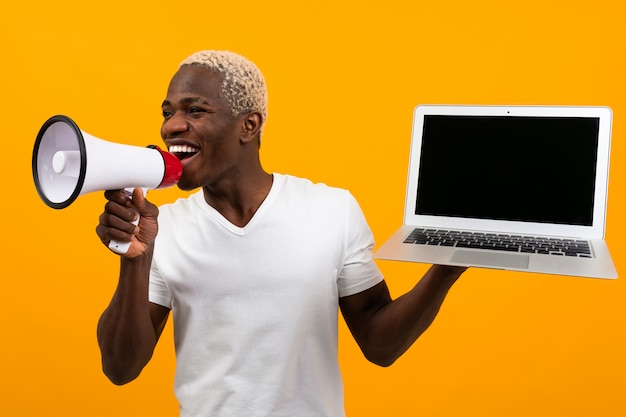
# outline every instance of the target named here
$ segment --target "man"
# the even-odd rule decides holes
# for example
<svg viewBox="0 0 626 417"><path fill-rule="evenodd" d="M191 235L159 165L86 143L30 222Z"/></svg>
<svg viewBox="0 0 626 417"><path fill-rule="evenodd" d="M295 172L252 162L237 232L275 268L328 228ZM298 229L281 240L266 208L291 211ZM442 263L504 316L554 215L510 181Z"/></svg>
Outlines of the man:
<svg viewBox="0 0 626 417"><path fill-rule="evenodd" d="M262 128L267 116L266 86L260 71L248 60L231 52L202 51L185 59L172 79L163 105L162 137L169 150L180 158L184 169L178 185L183 190L201 189L197 193L157 210L136 188L131 199L119 191L104 192L108 200L96 231L105 245L111 240L132 242L128 253L122 256L118 287L97 328L104 373L117 385L134 380L148 362L172 310L177 361L175 389L182 416L343 416L343 390L337 358L337 317L338 307L366 358L384 367L393 363L431 325L447 292L465 269L434 265L410 292L393 301L381 273L372 259L373 237L358 205L349 192L286 175L268 173L262 167L259 155ZM133 207L141 214L138 227L131 223L135 218Z"/></svg>

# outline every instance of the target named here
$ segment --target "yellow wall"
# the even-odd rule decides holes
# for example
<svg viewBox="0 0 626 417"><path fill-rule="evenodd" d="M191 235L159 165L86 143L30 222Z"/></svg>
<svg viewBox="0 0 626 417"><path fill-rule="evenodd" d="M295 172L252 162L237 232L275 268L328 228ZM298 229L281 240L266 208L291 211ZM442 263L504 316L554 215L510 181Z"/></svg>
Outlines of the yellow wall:
<svg viewBox="0 0 626 417"><path fill-rule="evenodd" d="M6 3L0 15L3 63L0 83L5 186L0 198L3 318L0 322L0 414L16 416L174 416L178 408L172 394L174 364L170 325L152 361L140 379L124 387L113 387L100 372L95 326L116 285L117 259L102 247L93 231L104 200L98 192L83 197L66 210L51 210L38 199L31 177L31 151L38 128L50 115L61 113L72 116L83 130L108 140L141 145L159 143L160 107L167 82L181 59L197 49L230 49L250 57L265 72L270 92L270 114L261 155L268 170L298 175L350 189L359 200L379 243L401 222L412 109L418 103L527 104L571 104L611 106L614 112L613 141L607 237L620 273L625 271L626 246L618 237L625 232L623 191L626 180L626 87L624 6L617 0L431 1L387 0L228 2L117 1L100 2L38 1ZM452 291L434 325L410 351L390 369L377 368L363 359L342 323L339 353L346 383L346 407L349 416L477 416L613 416L625 414L626 336L626 278L610 281L480 270L470 270ZM423 265L380 262L395 296L410 288L427 267ZM182 192L172 189L150 193L156 203L171 201Z"/></svg>

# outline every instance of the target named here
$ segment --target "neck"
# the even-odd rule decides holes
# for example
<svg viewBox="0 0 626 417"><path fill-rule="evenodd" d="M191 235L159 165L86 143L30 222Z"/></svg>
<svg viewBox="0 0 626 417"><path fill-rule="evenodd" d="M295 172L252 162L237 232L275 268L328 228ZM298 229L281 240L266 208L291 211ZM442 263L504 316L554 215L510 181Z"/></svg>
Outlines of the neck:
<svg viewBox="0 0 626 417"><path fill-rule="evenodd" d="M224 181L217 185L212 185L203 187L205 201L220 213L225 218L233 224L239 227L244 227L252 218L267 196L271 188L273 181L273 175L261 170L252 175L248 175Z"/></svg>

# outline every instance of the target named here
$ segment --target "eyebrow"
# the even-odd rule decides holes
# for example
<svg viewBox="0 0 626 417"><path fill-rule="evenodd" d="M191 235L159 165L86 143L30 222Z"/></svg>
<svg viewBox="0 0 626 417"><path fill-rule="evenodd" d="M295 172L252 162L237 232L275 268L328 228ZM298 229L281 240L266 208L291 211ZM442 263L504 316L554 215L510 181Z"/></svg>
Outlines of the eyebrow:
<svg viewBox="0 0 626 417"><path fill-rule="evenodd" d="M205 98L199 97L186 97L182 99L181 98L180 103L185 105L197 103L208 105L210 105L211 104L204 99ZM167 99L162 102L162 107L167 106L173 104L168 100Z"/></svg>

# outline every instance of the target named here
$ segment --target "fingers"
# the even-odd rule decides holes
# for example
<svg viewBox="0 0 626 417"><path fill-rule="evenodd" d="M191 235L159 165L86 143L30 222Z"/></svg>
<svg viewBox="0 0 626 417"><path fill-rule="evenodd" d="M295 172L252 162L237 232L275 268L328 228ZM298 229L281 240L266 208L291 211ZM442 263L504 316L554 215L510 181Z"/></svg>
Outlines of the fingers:
<svg viewBox="0 0 626 417"><path fill-rule="evenodd" d="M153 241L156 236L158 209L155 205L146 200L142 188L135 188L131 194L124 190L105 191L104 196L108 200L99 219L99 223L96 228L96 232L103 244L108 246L111 240L122 242L137 242L144 248ZM140 220L139 227L132 223ZM136 252L140 253L139 248L134 248Z"/></svg>
<svg viewBox="0 0 626 417"><path fill-rule="evenodd" d="M133 205L132 195L125 190L110 190L103 193L105 197L109 203L114 203L126 208L131 209Z"/></svg>
<svg viewBox="0 0 626 417"><path fill-rule="evenodd" d="M121 198L119 202L113 200L109 200L105 205L105 212L113 215L127 222L131 222L137 219L137 212L135 208L132 199L128 196L124 196L126 197Z"/></svg>
<svg viewBox="0 0 626 417"><path fill-rule="evenodd" d="M131 222L137 218L137 213L131 208L126 207L110 201L105 204L105 211L100 215L99 222L96 231L102 242L106 245L112 240L124 242L130 241L133 235L138 231L138 227Z"/></svg>
<svg viewBox="0 0 626 417"><path fill-rule="evenodd" d="M123 190L104 191L105 198L108 200L104 207L104 211L100 216L98 225L96 231L102 242L106 245L112 240L123 241L130 241L131 237L137 232L137 226L131 223L136 220L138 215L136 211L133 207L133 202L131 196Z"/></svg>
<svg viewBox="0 0 626 417"><path fill-rule="evenodd" d="M145 194L141 188L136 188L133 190L132 197L131 206L139 212L142 217L147 217L154 218L158 213L158 208L147 200L145 198Z"/></svg>
<svg viewBox="0 0 626 417"><path fill-rule="evenodd" d="M147 207L149 204L145 197L142 188L135 188L132 193L132 197L131 204L134 209L141 214L146 211Z"/></svg>

